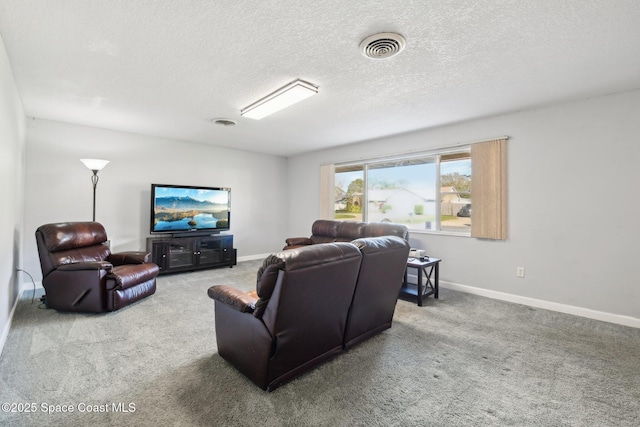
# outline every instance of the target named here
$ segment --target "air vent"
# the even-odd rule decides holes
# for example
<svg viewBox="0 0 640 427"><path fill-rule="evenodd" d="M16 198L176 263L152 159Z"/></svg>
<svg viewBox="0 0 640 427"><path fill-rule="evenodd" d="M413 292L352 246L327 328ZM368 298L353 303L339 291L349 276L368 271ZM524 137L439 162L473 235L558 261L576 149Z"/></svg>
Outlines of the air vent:
<svg viewBox="0 0 640 427"><path fill-rule="evenodd" d="M228 119L212 119L211 121L216 124L219 125L228 126L232 126L236 125L236 122L232 120Z"/></svg>
<svg viewBox="0 0 640 427"><path fill-rule="evenodd" d="M360 51L364 57L372 59L385 59L396 55L404 49L406 43L404 37L395 33L380 33L369 36L360 43Z"/></svg>

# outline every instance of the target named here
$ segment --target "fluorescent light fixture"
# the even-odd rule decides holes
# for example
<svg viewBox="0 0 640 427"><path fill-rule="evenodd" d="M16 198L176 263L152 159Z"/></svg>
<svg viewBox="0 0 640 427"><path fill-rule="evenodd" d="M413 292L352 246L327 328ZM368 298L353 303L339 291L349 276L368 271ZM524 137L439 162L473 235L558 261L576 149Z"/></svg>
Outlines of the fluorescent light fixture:
<svg viewBox="0 0 640 427"><path fill-rule="evenodd" d="M108 160L96 159L80 159L80 161L84 163L85 166L89 169L93 171L98 171L105 167L109 162Z"/></svg>
<svg viewBox="0 0 640 427"><path fill-rule="evenodd" d="M295 80L245 108L240 111L242 116L258 120L299 102L319 92L318 87L302 80Z"/></svg>

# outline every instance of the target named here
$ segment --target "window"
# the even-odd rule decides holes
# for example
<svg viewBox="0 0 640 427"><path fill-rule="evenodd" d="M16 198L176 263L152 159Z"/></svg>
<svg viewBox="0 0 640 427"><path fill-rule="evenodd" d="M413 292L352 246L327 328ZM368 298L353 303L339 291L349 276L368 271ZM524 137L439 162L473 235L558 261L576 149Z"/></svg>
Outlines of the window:
<svg viewBox="0 0 640 427"><path fill-rule="evenodd" d="M432 157L420 158L394 161L374 164L370 164L367 169L367 206L366 217L368 222L379 222L386 221L404 224L411 229L433 229L436 223L436 211L435 206L437 195L435 184L436 159Z"/></svg>
<svg viewBox="0 0 640 427"><path fill-rule="evenodd" d="M365 221L363 214L363 203L365 199L364 184L364 165L355 165L353 166L336 166L335 171L335 202L334 206L333 219L344 220Z"/></svg>
<svg viewBox="0 0 640 427"><path fill-rule="evenodd" d="M392 222L404 224L412 231L428 231L498 239L506 239L506 139L503 139L418 155L373 160L355 163L330 165L330 171L323 179L323 187L331 184L330 176L334 177L334 191L325 191L325 204L333 203L332 211L327 207L325 217L340 220L351 220L369 222Z"/></svg>
<svg viewBox="0 0 640 427"><path fill-rule="evenodd" d="M412 230L448 231L470 234L471 217L463 212L459 217L460 210L470 204L471 163L470 152L467 147L464 151L452 153L427 155L418 157L373 161L360 164L335 166L335 203L334 218L339 219L372 222L392 222L404 224Z"/></svg>

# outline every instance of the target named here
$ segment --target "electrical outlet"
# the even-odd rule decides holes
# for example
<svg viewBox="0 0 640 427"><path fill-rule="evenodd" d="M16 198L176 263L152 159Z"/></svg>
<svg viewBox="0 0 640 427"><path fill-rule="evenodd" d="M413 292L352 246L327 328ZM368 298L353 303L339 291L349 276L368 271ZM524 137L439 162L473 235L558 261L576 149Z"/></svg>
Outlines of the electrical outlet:
<svg viewBox="0 0 640 427"><path fill-rule="evenodd" d="M516 268L516 276L520 278L524 278L525 276L525 268L520 266Z"/></svg>

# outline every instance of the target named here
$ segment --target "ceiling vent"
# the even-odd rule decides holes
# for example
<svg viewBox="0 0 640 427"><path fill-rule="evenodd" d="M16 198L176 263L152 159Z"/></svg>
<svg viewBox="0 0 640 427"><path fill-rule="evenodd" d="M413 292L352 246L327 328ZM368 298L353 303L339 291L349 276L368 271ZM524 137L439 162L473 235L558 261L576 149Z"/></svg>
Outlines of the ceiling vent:
<svg viewBox="0 0 640 427"><path fill-rule="evenodd" d="M404 37L399 34L386 32L372 35L363 40L360 45L360 51L364 57L372 59L385 59L396 55L404 49L406 43Z"/></svg>
<svg viewBox="0 0 640 427"><path fill-rule="evenodd" d="M236 122L232 120L228 119L212 119L211 121L216 124L218 125L227 126L232 126L236 125Z"/></svg>

